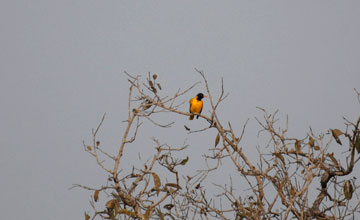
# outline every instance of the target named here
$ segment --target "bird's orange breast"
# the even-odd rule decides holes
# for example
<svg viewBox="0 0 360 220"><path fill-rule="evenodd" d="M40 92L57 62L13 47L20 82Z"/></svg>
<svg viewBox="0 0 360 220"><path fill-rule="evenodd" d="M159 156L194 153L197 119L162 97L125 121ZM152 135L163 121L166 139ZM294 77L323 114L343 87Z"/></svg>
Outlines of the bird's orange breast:
<svg viewBox="0 0 360 220"><path fill-rule="evenodd" d="M190 100L190 112L193 113L200 113L202 109L203 103L203 102L198 100L195 98L194 98Z"/></svg>

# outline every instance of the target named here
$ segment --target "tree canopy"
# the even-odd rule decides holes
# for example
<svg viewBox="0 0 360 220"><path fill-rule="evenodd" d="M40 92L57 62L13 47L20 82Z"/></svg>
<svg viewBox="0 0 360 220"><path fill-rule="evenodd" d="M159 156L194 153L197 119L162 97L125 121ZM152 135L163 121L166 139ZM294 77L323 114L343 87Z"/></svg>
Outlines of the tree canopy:
<svg viewBox="0 0 360 220"><path fill-rule="evenodd" d="M360 141L360 116L357 120L344 119L344 126L340 128L331 128L323 133L314 131L310 128L305 137L293 137L288 135L288 123L279 126L277 111L271 113L263 108L257 108L263 113L263 119L255 118L260 126L259 133L265 133L268 141L266 146L255 149L256 157L248 155L243 149L247 147L242 142L247 123L243 124L241 132L233 129L232 122L223 122L217 112L219 107L228 96L221 79L221 93L214 95L203 72L195 69L200 76L205 87L205 94L210 105L210 115L203 113L199 114L182 111L180 107L189 103L183 99L189 100L197 82L185 89L180 89L170 96L162 96L159 91L163 89L156 74L149 74L146 79L126 73L129 82L128 111L125 122L126 128L116 154L110 154L102 147L98 134L105 119L105 114L97 127L92 131L92 142L84 141L84 150L91 155L108 177L101 186L92 186L74 183L74 187L80 187L94 192L90 203L93 210L85 213L85 219L248 219L355 219L360 217L359 185L354 170L359 165ZM194 114L207 123L205 127L195 131L184 125L184 129L189 133L204 132L209 129L215 130L217 135L207 137L214 140L212 145L208 147L210 154L196 160L210 161L214 162L206 170L182 169L186 167L191 156L179 157L179 153L186 149L188 145L178 146L162 143L160 134L152 139L155 145L153 156L140 166L135 164L130 172L121 172L120 162L133 164L125 155L126 151L142 133L141 126L144 121L149 121L152 125L166 129L174 124L160 124L154 116L168 113L184 117L188 117ZM227 184L216 185L216 194L205 181L213 172L221 170L224 162L230 162L235 169ZM247 185L246 189L239 189L238 180ZM355 91L360 105L360 93ZM104 198L104 203L99 202L99 198ZM341 146L341 151L333 150Z"/></svg>

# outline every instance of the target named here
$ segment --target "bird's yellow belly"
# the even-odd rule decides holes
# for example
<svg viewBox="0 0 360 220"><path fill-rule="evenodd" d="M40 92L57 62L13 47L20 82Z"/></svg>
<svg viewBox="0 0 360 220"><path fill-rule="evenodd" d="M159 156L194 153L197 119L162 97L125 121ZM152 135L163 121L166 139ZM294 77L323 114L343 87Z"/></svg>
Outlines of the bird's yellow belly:
<svg viewBox="0 0 360 220"><path fill-rule="evenodd" d="M202 103L197 101L193 101L190 108L190 112L193 113L200 113L200 112L202 108Z"/></svg>

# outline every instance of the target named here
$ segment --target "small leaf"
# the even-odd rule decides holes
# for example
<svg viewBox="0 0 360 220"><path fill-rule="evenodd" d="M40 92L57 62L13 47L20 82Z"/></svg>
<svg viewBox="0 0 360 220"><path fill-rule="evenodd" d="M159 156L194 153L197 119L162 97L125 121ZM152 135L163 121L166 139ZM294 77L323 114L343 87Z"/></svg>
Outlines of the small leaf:
<svg viewBox="0 0 360 220"><path fill-rule="evenodd" d="M161 182L159 177L156 173L152 173L153 178L154 182L155 188L159 195L160 188L161 186Z"/></svg>
<svg viewBox="0 0 360 220"><path fill-rule="evenodd" d="M195 189L199 189L200 187L200 183L198 183L195 188Z"/></svg>
<svg viewBox="0 0 360 220"><path fill-rule="evenodd" d="M219 143L220 139L220 134L218 133L215 140L215 149L216 147Z"/></svg>
<svg viewBox="0 0 360 220"><path fill-rule="evenodd" d="M295 150L294 149L291 149L287 152L291 154L295 153Z"/></svg>
<svg viewBox="0 0 360 220"><path fill-rule="evenodd" d="M100 145L100 141L96 141L96 146L99 146Z"/></svg>
<svg viewBox="0 0 360 220"><path fill-rule="evenodd" d="M343 201L339 201L338 204L338 206L345 206L347 204Z"/></svg>
<svg viewBox="0 0 360 220"><path fill-rule="evenodd" d="M166 186L165 187L169 186L172 187L179 189L182 189L181 186L177 185L179 184L172 183L168 183L164 185Z"/></svg>
<svg viewBox="0 0 360 220"><path fill-rule="evenodd" d="M179 163L182 165L184 165L188 162L189 158L188 156Z"/></svg>
<svg viewBox="0 0 360 220"><path fill-rule="evenodd" d="M332 154L327 154L330 158L332 161L334 165L334 166L339 167L339 166L338 162L334 156L334 153L330 153Z"/></svg>
<svg viewBox="0 0 360 220"><path fill-rule="evenodd" d="M150 87L154 87L153 83L150 79L148 82Z"/></svg>
<svg viewBox="0 0 360 220"><path fill-rule="evenodd" d="M85 220L89 220L90 218L90 217L85 211Z"/></svg>
<svg viewBox="0 0 360 220"><path fill-rule="evenodd" d="M296 140L295 144L295 148L296 152L301 152L301 141L297 140Z"/></svg>
<svg viewBox="0 0 360 220"><path fill-rule="evenodd" d="M143 105L143 110L147 110L148 109L152 106L152 101L148 99L146 99L145 103Z"/></svg>
<svg viewBox="0 0 360 220"><path fill-rule="evenodd" d="M360 152L360 134L358 135L357 136L357 137L355 141L355 147L357 151L358 155Z"/></svg>
<svg viewBox="0 0 360 220"><path fill-rule="evenodd" d="M292 185L291 186L290 194L293 196L295 196L297 192L296 188Z"/></svg>
<svg viewBox="0 0 360 220"><path fill-rule="evenodd" d="M353 187L350 181L351 180L347 180L344 185L344 194L346 199L349 200L352 198L353 191Z"/></svg>
<svg viewBox="0 0 360 220"><path fill-rule="evenodd" d="M205 214L206 216L205 208L203 206L200 210L200 215L201 215Z"/></svg>
<svg viewBox="0 0 360 220"><path fill-rule="evenodd" d="M150 208L148 208L145 213L144 216L145 220L151 219L150 218L152 212L152 209Z"/></svg>
<svg viewBox="0 0 360 220"><path fill-rule="evenodd" d="M330 129L334 138L338 144L342 145L341 140L340 142L339 136L343 134L343 132L338 129Z"/></svg>
<svg viewBox="0 0 360 220"><path fill-rule="evenodd" d="M315 147L314 145L314 150L319 151L320 149L320 148L317 144Z"/></svg>
<svg viewBox="0 0 360 220"><path fill-rule="evenodd" d="M184 126L187 131L190 131L190 128L185 125Z"/></svg>
<svg viewBox="0 0 360 220"><path fill-rule="evenodd" d="M285 160L283 156L280 152L276 152L272 154L274 155L281 160L283 164L285 164Z"/></svg>
<svg viewBox="0 0 360 220"><path fill-rule="evenodd" d="M344 134L341 130L337 129L331 129L332 133L334 137L338 137L342 135L343 134Z"/></svg>
<svg viewBox="0 0 360 220"><path fill-rule="evenodd" d="M167 204L163 206L165 209L170 210L175 206L172 204Z"/></svg>
<svg viewBox="0 0 360 220"><path fill-rule="evenodd" d="M160 84L158 82L157 85L160 90L162 90L162 88Z"/></svg>
<svg viewBox="0 0 360 220"><path fill-rule="evenodd" d="M135 218L136 217L136 213L128 210L124 208L125 209L121 209L116 212L120 214L125 214L125 215Z"/></svg>
<svg viewBox="0 0 360 220"><path fill-rule="evenodd" d="M176 192L178 190L175 190L171 188L165 188L167 193L172 194Z"/></svg>
<svg viewBox="0 0 360 220"><path fill-rule="evenodd" d="M157 74L153 74L153 76L152 76L155 81L157 78Z"/></svg>
<svg viewBox="0 0 360 220"><path fill-rule="evenodd" d="M87 150L90 151L92 151L92 147L91 146L87 146Z"/></svg>
<svg viewBox="0 0 360 220"><path fill-rule="evenodd" d="M309 138L309 142L308 143L310 147L314 147L315 141L315 139L314 138L310 136Z"/></svg>
<svg viewBox="0 0 360 220"><path fill-rule="evenodd" d="M98 190L97 189L94 193L94 199L96 203L98 200L98 196L100 191Z"/></svg>
<svg viewBox="0 0 360 220"><path fill-rule="evenodd" d="M109 209L114 209L115 205L115 199L113 199L106 202L106 208Z"/></svg>

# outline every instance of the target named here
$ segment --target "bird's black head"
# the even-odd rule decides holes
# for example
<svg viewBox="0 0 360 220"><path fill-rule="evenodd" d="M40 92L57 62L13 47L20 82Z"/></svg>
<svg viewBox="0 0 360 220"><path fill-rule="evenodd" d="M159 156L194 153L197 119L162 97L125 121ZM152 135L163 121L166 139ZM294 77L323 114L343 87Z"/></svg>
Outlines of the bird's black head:
<svg viewBox="0 0 360 220"><path fill-rule="evenodd" d="M203 93L198 93L197 96L197 100L201 101L204 97L205 97Z"/></svg>

